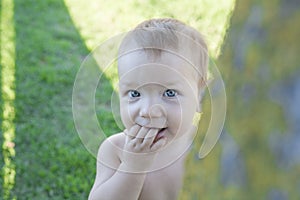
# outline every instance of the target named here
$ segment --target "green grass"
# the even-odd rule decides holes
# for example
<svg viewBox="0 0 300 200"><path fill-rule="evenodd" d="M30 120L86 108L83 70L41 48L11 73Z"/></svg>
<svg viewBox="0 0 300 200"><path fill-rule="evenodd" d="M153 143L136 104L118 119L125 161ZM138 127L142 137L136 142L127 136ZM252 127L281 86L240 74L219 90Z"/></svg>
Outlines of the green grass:
<svg viewBox="0 0 300 200"><path fill-rule="evenodd" d="M129 30L142 20L153 17L176 17L201 30L211 43L211 54L216 57L225 32L226 17L232 6L232 2L224 1L192 1L185 3L178 1L105 1L45 0L41 1L31 0L14 0L15 47L16 54L15 65L16 69L15 76L15 89L16 97L14 101L16 115L13 122L15 127L15 139L14 139L16 155L12 160L16 167L15 183L8 199L16 198L23 199L86 199L93 182L95 174L95 160L82 144L74 127L72 112L72 91L76 73L86 55L101 42L113 35ZM115 133L118 129L113 119L108 107L112 90L111 83L104 77L104 84L101 93L96 93L97 97L102 98L98 103L97 115L99 120L104 126L106 132ZM0 102L2 111L3 98ZM3 173L0 181L1 185L3 178ZM1 136L1 145L4 140ZM1 157L1 166L3 158Z"/></svg>
<svg viewBox="0 0 300 200"><path fill-rule="evenodd" d="M94 173L91 169L95 168L95 160L90 156L81 143L74 128L71 105L72 88L76 73L83 58L88 52L82 39L75 28L62 1L55 0L47 1L28 1L16 0L15 5L16 53L16 98L15 103L17 112L15 120L16 132L15 146L16 152L15 162L17 175L12 195L20 199L86 199L94 177Z"/></svg>

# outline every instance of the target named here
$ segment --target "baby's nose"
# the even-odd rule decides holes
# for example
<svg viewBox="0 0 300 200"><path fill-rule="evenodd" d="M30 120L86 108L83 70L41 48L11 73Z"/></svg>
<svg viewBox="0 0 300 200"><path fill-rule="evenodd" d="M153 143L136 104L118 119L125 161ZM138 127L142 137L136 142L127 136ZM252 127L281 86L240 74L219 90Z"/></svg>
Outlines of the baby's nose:
<svg viewBox="0 0 300 200"><path fill-rule="evenodd" d="M141 126L152 127L162 128L166 126L167 118L166 110L165 109L162 105L158 104L156 104L151 106L147 109L148 108L143 108L140 112L140 117L136 119L136 123L140 124Z"/></svg>
<svg viewBox="0 0 300 200"><path fill-rule="evenodd" d="M164 107L162 105L158 104L153 104L155 105L148 106L144 106L140 111L140 115L141 117L150 118L158 118L164 116L165 112L166 114Z"/></svg>

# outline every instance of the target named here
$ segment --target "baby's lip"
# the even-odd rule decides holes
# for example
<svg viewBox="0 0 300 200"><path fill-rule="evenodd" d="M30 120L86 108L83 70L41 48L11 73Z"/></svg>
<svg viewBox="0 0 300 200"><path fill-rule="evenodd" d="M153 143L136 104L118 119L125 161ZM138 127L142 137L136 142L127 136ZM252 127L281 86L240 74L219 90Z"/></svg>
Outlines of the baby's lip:
<svg viewBox="0 0 300 200"><path fill-rule="evenodd" d="M167 120L158 120L160 119L150 121L145 119L139 119L141 120L136 120L136 124L137 124L144 127L149 128L162 129L167 127L168 126L164 123L162 123L160 122L164 122Z"/></svg>

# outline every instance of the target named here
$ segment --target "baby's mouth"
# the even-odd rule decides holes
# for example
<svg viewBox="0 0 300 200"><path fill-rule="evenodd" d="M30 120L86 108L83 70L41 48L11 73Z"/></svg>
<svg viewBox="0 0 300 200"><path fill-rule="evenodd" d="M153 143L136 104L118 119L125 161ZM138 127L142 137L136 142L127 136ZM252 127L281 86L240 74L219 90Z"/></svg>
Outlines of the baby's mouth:
<svg viewBox="0 0 300 200"><path fill-rule="evenodd" d="M166 136L164 136L165 130L168 128L166 127L161 129L160 129L156 135L154 140L153 143L157 143L156 142Z"/></svg>

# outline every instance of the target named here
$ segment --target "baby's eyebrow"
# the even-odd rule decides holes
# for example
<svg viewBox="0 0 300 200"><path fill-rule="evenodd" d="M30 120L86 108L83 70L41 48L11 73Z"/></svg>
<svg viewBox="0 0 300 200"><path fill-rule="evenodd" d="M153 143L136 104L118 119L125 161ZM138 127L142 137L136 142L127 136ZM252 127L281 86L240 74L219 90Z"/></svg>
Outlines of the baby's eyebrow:
<svg viewBox="0 0 300 200"><path fill-rule="evenodd" d="M119 82L119 87L125 87L136 88L137 86L137 84L133 82Z"/></svg>
<svg viewBox="0 0 300 200"><path fill-rule="evenodd" d="M160 85L166 88L168 88L177 87L181 85L181 82L164 82L162 83L157 83L157 85ZM134 82L128 81L130 82L126 82L127 81L123 82L119 82L121 88L122 87L126 87L135 88L139 87L139 84ZM156 83L154 80L153 82L149 82L149 84L156 84Z"/></svg>
<svg viewBox="0 0 300 200"><path fill-rule="evenodd" d="M130 81L121 81L119 82L123 85L131 85L135 83L131 81Z"/></svg>

